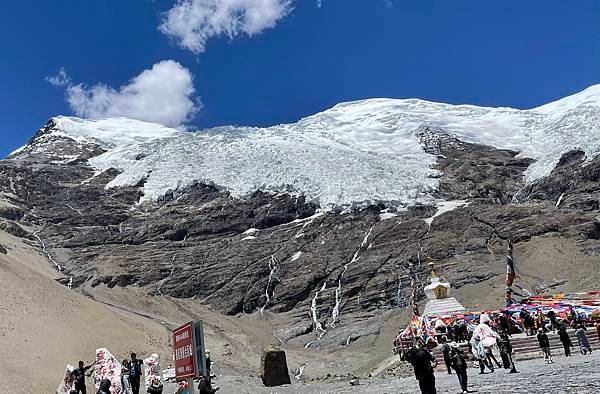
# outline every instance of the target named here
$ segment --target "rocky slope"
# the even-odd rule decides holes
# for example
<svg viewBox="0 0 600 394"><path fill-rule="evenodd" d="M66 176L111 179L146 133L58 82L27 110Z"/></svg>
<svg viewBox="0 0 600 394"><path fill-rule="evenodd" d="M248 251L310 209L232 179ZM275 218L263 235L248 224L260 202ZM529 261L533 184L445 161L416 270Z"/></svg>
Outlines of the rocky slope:
<svg viewBox="0 0 600 394"><path fill-rule="evenodd" d="M526 146L518 151L501 148L499 143L478 143L471 132L457 132L457 123L412 120L410 132L426 170L402 184L402 177L391 176L403 160L414 161L415 150L382 164L380 180L376 172L361 175L361 164L353 161L371 155L369 171L391 153L376 147L349 154L347 166L338 172L339 145L331 146L332 163L327 174L295 185L317 184L317 194L266 184L250 193L240 193L240 187L217 183L201 172L172 188L168 174L177 177L177 168L160 168L161 145L181 148L190 136L150 124L151 133L131 133L114 120L106 138L80 132L90 124L80 121L78 134L60 118L50 120L27 145L0 162L0 229L37 247L60 272L60 282L88 295L117 293L116 302L130 290L156 298L182 299L216 313L247 319L249 326L262 319L270 321L270 340L300 352L297 361L313 359L316 348L349 351L363 348L375 338L386 344L399 324L388 325L410 302L410 275L415 275L421 285L428 278L423 257L432 256L464 305L475 308L503 305L506 242L515 244L515 260L522 292L597 288L600 245L600 159L585 142L600 134L592 122L600 113L578 95L579 107L560 106L563 118L556 120L551 106L526 114L536 122L519 124L519 130L530 127L536 132L552 118L561 127L564 119L587 115L577 126L582 142L547 149L560 155L554 160ZM266 166L287 163L280 150L260 151ZM471 120L491 113L470 106L459 115L468 130ZM363 200L355 186L370 182L380 197ZM543 160L554 163L545 176L526 177ZM303 121L307 130L339 116L340 106L318 122ZM186 178L190 170L183 161L193 161L195 152L177 150ZM238 169L220 162L226 180ZM330 195L340 195L341 205L323 205L320 201L334 202ZM345 189L344 178L355 165L357 169L348 180L353 186ZM372 361L364 359L351 366L357 371ZM132 307L146 314L149 306L140 302ZM439 105L429 112L444 111L459 111ZM333 177L341 183L323 191ZM258 130L272 139L282 135ZM364 124L359 122L353 132L359 134ZM134 131L145 125L131 121ZM357 150L342 140L343 149ZM0 244L0 253L12 253ZM327 163L314 166L326 170ZM503 114L516 110L500 109Z"/></svg>

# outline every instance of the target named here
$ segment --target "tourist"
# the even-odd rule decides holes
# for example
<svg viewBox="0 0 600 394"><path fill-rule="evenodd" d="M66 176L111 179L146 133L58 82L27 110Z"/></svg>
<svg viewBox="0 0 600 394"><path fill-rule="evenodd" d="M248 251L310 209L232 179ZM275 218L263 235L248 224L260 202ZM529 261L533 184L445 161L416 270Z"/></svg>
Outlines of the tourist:
<svg viewBox="0 0 600 394"><path fill-rule="evenodd" d="M459 343L460 343L466 340L466 335L467 335L466 331L466 327L464 323L464 321L455 321L453 330L455 337L455 341Z"/></svg>
<svg viewBox="0 0 600 394"><path fill-rule="evenodd" d="M491 320L488 315L484 313L480 317L480 321L486 326L490 328L487 332L486 337L489 338L491 337L493 344L487 344L489 345L484 344L485 356L489 364L492 365L492 360L499 369L501 365L497 360L494 355L492 349L497 343L498 334L494 331L490 325L491 324Z"/></svg>
<svg viewBox="0 0 600 394"><path fill-rule="evenodd" d="M218 391L219 387L217 386L213 387L211 383L211 378L208 374L204 374L201 379L198 387L199 391L199 394L212 394Z"/></svg>
<svg viewBox="0 0 600 394"><path fill-rule="evenodd" d="M543 331L547 331L545 325L545 317L541 309L537 309L535 321L536 327L538 330L539 332L540 327Z"/></svg>
<svg viewBox="0 0 600 394"><path fill-rule="evenodd" d="M162 394L163 392L163 385L159 378L155 377L154 377L150 385L147 389L147 393L152 394Z"/></svg>
<svg viewBox="0 0 600 394"><path fill-rule="evenodd" d="M561 324L558 330L558 334L561 342L563 346L565 355L566 357L570 357L571 356L571 352L570 348L574 345L573 344L568 333L564 324Z"/></svg>
<svg viewBox="0 0 600 394"><path fill-rule="evenodd" d="M459 347L458 343L453 343L452 346L450 355L452 368L455 370L461 387L462 393L468 393L467 384L468 379L467 370L467 360L465 355Z"/></svg>
<svg viewBox="0 0 600 394"><path fill-rule="evenodd" d="M510 326L508 317L506 315L507 311L503 311L505 312L501 313L497 320L497 324L498 330L500 333L504 332L508 335L510 335Z"/></svg>
<svg viewBox="0 0 600 394"><path fill-rule="evenodd" d="M509 355L512 349L508 336L505 332L501 332L497 342L499 349L503 367L505 369L509 369L510 367Z"/></svg>
<svg viewBox="0 0 600 394"><path fill-rule="evenodd" d="M461 331L461 326L455 322L452 327L453 339L453 340L458 343L462 342L460 340L462 335L460 331Z"/></svg>
<svg viewBox="0 0 600 394"><path fill-rule="evenodd" d="M449 344L447 343L446 336L445 338L444 336L440 338L440 342L442 345L442 352L444 360L444 362L446 366L448 374L452 374L451 369L451 361L450 352L451 350Z"/></svg>
<svg viewBox="0 0 600 394"><path fill-rule="evenodd" d="M111 390L110 389L111 385L111 381L109 379L105 378L106 379L102 379L99 384L99 388L96 393L97 394L111 394Z"/></svg>
<svg viewBox="0 0 600 394"><path fill-rule="evenodd" d="M534 323L533 319L528 311L527 312L524 308L520 310L519 316L520 318L524 328L524 330L527 336L534 335Z"/></svg>
<svg viewBox="0 0 600 394"><path fill-rule="evenodd" d="M517 371L512 356L512 345L510 341L509 337L507 333L503 332L497 340L504 369L510 369L510 373L517 373Z"/></svg>
<svg viewBox="0 0 600 394"><path fill-rule="evenodd" d="M495 363L495 365L499 368L501 368L501 364L498 362L493 353L492 347L485 347L485 356L487 360L490 365L494 365L491 363Z"/></svg>
<svg viewBox="0 0 600 394"><path fill-rule="evenodd" d="M553 363L552 358L549 339L543 328L540 327L538 330L537 338L541 349L544 354L544 358L546 362L546 363L550 364Z"/></svg>
<svg viewBox="0 0 600 394"><path fill-rule="evenodd" d="M555 332L558 326L559 329L560 328L556 316L556 312L555 314L554 310L550 310L547 315L550 321L550 328L552 332Z"/></svg>
<svg viewBox="0 0 600 394"><path fill-rule="evenodd" d="M133 352L130 354L131 358L129 362L129 378L131 386L132 394L139 394L140 380L141 380L143 361L136 358L136 354Z"/></svg>
<svg viewBox="0 0 600 394"><path fill-rule="evenodd" d="M476 360L478 361L480 370L480 374L485 374L485 366L492 372L494 372L494 368L490 361L487 359L485 351L483 344L477 335L472 335L470 342L471 351Z"/></svg>
<svg viewBox="0 0 600 394"><path fill-rule="evenodd" d="M590 354L592 353L592 349L589 342L586 332L587 330L584 325L580 323L576 327L576 336L577 336L580 349L580 351L583 355Z"/></svg>
<svg viewBox="0 0 600 394"><path fill-rule="evenodd" d="M132 394L131 386L129 376L129 361L125 358L122 363L121 376L122 394Z"/></svg>
<svg viewBox="0 0 600 394"><path fill-rule="evenodd" d="M456 340L455 338L455 334L452 323L451 325L447 325L446 330L447 330L447 334L446 336L447 342L451 342Z"/></svg>
<svg viewBox="0 0 600 394"><path fill-rule="evenodd" d="M415 377L419 383L419 386L422 394L436 394L435 382L434 367L436 363L435 359L422 341L418 341L415 347L411 351L410 358L409 358L414 370Z"/></svg>
<svg viewBox="0 0 600 394"><path fill-rule="evenodd" d="M74 391L77 394L81 393L86 394L86 389L85 378L86 372L96 364L96 362L84 367L84 361L78 361L78 368L72 371L71 376L73 379L75 384Z"/></svg>
<svg viewBox="0 0 600 394"><path fill-rule="evenodd" d="M210 350L206 350L205 353L206 372L210 377L211 374L211 369L212 363L211 359Z"/></svg>
<svg viewBox="0 0 600 394"><path fill-rule="evenodd" d="M175 393L176 394L189 394L189 385L187 380L183 380L178 383L177 390Z"/></svg>
<svg viewBox="0 0 600 394"><path fill-rule="evenodd" d="M443 321L442 319L437 319L435 323L436 339L438 339L447 334L447 329L446 325Z"/></svg>

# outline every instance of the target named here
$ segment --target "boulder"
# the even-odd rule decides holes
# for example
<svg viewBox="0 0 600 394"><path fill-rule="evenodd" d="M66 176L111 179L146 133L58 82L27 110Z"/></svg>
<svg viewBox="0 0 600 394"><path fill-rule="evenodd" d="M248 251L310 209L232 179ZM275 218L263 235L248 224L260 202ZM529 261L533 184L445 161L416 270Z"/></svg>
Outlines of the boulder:
<svg viewBox="0 0 600 394"><path fill-rule="evenodd" d="M286 355L284 351L274 346L271 346L262 350L261 365L260 375L265 386L269 387L278 386L286 384L291 384L291 382L288 370Z"/></svg>

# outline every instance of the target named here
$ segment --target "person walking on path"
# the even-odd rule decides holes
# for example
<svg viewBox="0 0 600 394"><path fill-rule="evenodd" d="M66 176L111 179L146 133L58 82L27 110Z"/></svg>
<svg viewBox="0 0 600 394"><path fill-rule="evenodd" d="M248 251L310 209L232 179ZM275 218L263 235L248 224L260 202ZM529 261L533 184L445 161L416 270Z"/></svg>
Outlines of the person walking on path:
<svg viewBox="0 0 600 394"><path fill-rule="evenodd" d="M481 341L478 336L473 335L469 343L471 348L471 351L476 360L478 361L480 370L480 374L485 374L485 366L492 372L494 372L494 368L491 362L487 360L485 349Z"/></svg>
<svg viewBox="0 0 600 394"><path fill-rule="evenodd" d="M436 394L434 369L435 363L435 358L427 349L424 343L420 342L410 351L410 362L413 366L415 377L419 383L419 387L422 394Z"/></svg>
<svg viewBox="0 0 600 394"><path fill-rule="evenodd" d="M571 352L570 348L573 347L573 344L568 333L564 324L561 324L558 330L558 334L561 342L563 346L565 355L566 357L570 357L571 356Z"/></svg>
<svg viewBox="0 0 600 394"><path fill-rule="evenodd" d="M492 347L485 347L485 356L487 360L490 365L493 365L493 362L499 368L503 367L502 366L494 356Z"/></svg>
<svg viewBox="0 0 600 394"><path fill-rule="evenodd" d="M453 343L451 349L450 356L452 368L455 370L463 394L468 393L467 385L468 381L467 366L467 360L465 355L459 347L458 343Z"/></svg>
<svg viewBox="0 0 600 394"><path fill-rule="evenodd" d="M512 349L510 342L507 334L503 332L498 339L497 342L501 358L503 367L505 369L509 369L510 367L509 355Z"/></svg>
<svg viewBox="0 0 600 394"><path fill-rule="evenodd" d="M577 336L580 349L581 353L585 355L587 354L591 354L592 353L592 349L589 342L586 332L587 331L585 327L581 324L576 325L576 336Z"/></svg>
<svg viewBox="0 0 600 394"><path fill-rule="evenodd" d="M546 362L546 363L550 364L553 363L550 347L550 344L549 339L543 328L539 328L537 336L538 341L541 349L544 354L544 358Z"/></svg>
<svg viewBox="0 0 600 394"><path fill-rule="evenodd" d="M500 352L504 369L510 369L510 373L518 373L515 366L514 361L512 357L512 351L513 351L511 342L507 333L501 333L498 341L498 345Z"/></svg>
<svg viewBox="0 0 600 394"><path fill-rule="evenodd" d="M439 338L442 345L442 352L444 360L444 362L446 366L448 374L452 374L451 369L451 360L450 353L451 351L450 346L447 342L446 337L442 336L444 337Z"/></svg>
<svg viewBox="0 0 600 394"><path fill-rule="evenodd" d="M73 379L75 384L74 383L75 394L80 394L78 393L87 394L85 380L86 372L94 366L97 363L95 362L87 366L84 366L84 361L78 361L78 367L70 374Z"/></svg>
<svg viewBox="0 0 600 394"><path fill-rule="evenodd" d="M139 394L140 380L141 380L143 361L136 358L136 355L133 351L130 355L131 357L129 361L129 377L131 388L132 394Z"/></svg>

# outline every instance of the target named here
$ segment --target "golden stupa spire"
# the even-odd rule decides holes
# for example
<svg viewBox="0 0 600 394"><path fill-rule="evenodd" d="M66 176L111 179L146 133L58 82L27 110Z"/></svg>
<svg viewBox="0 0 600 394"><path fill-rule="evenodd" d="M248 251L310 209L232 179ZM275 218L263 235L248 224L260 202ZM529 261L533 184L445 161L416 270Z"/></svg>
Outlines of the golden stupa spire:
<svg viewBox="0 0 600 394"><path fill-rule="evenodd" d="M433 278L437 278L438 276L436 272L435 264L433 259L431 256L427 256L428 265L430 272L430 277Z"/></svg>

